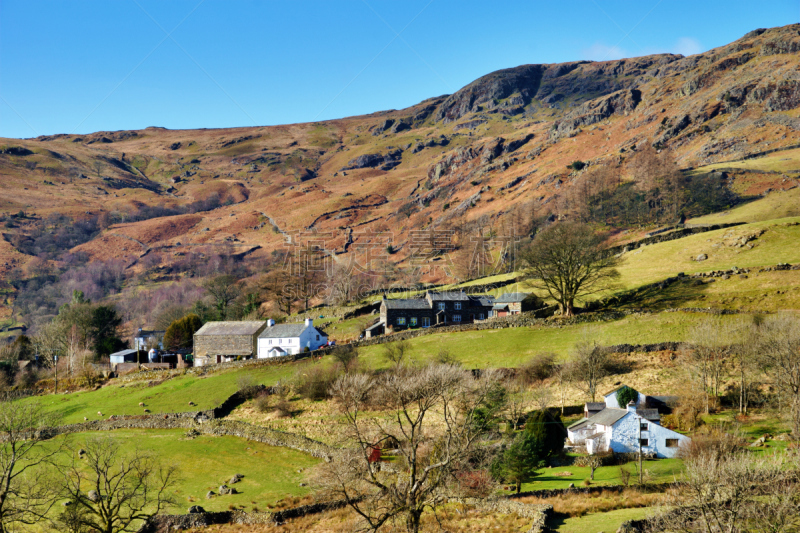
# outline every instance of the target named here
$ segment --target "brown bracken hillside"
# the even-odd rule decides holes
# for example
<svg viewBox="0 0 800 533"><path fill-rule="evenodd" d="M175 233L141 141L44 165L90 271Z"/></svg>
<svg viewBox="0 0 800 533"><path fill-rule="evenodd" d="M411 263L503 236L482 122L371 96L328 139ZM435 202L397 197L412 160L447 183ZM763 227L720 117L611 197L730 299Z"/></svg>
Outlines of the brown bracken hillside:
<svg viewBox="0 0 800 533"><path fill-rule="evenodd" d="M217 245L258 260L285 246L284 232L318 231L326 249L344 258L372 242L392 245L391 262L407 267L413 230L449 228L477 221L501 234L523 218L567 212L571 193L594 168L606 166L627 180L625 161L648 145L670 152L679 168L686 169L800 145L800 24L786 27L753 31L732 44L690 57L666 54L604 62L581 61L554 65L525 65L488 74L449 96L433 98L406 109L314 123L232 129L168 130L156 127L135 131L99 132L88 135L55 135L23 140L0 139L0 214L21 216L7 219L0 241L0 278L28 267L35 256L47 251L26 243L30 226L59 214L75 220L98 216L103 231L74 248L95 260L122 259L131 270L141 268L139 258L157 251L164 265L201 246ZM794 175L764 175L754 189L794 186ZM431 271L427 280L441 279L442 274ZM586 163L581 169L567 167L575 161Z"/></svg>

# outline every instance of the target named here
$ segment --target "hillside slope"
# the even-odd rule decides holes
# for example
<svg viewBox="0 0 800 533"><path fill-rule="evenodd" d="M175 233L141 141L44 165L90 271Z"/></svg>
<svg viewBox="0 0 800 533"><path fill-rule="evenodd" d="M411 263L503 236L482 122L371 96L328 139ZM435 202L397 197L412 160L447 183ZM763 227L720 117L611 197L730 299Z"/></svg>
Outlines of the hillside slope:
<svg viewBox="0 0 800 533"><path fill-rule="evenodd" d="M132 273L142 268L140 259L151 253L155 266L164 266L197 249L241 253L267 262L273 251L287 248L285 233L317 232L317 242L349 265L364 248L383 250L390 244L396 253L383 259L405 268L410 265L415 230L453 228L476 223L481 234L509 235L521 219L557 212L581 176L600 163L619 165L635 150L649 144L671 150L681 168L707 167L711 172L731 161L800 145L800 24L752 32L731 44L689 57L667 54L604 62L581 61L554 65L525 65L488 74L449 96L433 98L409 108L316 123L213 130L170 130L154 127L136 131L100 132L88 135L55 135L23 140L0 138L0 213L26 215L7 219L0 247L0 276L6 278L13 269L25 269L35 255L47 254L29 241L31 223L57 228L44 222L57 213L76 219L114 215L91 239L72 248L94 260L121 259ZM800 168L796 150L787 152L788 164L759 175L760 191L795 188ZM452 268L423 271L424 280L441 280L453 274ZM580 171L567 167L576 159L588 165Z"/></svg>

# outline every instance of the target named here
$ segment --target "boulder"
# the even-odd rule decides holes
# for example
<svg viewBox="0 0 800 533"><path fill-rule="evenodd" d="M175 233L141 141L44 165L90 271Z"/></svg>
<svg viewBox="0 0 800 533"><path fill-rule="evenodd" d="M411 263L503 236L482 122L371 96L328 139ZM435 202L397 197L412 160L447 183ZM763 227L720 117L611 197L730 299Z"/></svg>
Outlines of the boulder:
<svg viewBox="0 0 800 533"><path fill-rule="evenodd" d="M212 499L214 497L215 493L212 491L208 491L206 495L206 499Z"/></svg>
<svg viewBox="0 0 800 533"><path fill-rule="evenodd" d="M695 261L704 261L708 259L708 258L707 254L701 254L695 258Z"/></svg>
<svg viewBox="0 0 800 533"><path fill-rule="evenodd" d="M205 513L205 509L200 506L196 505L193 505L188 508L188 513L190 514Z"/></svg>
<svg viewBox="0 0 800 533"><path fill-rule="evenodd" d="M87 493L87 497L90 501L94 502L98 502L100 500L100 496L96 490L91 490Z"/></svg>

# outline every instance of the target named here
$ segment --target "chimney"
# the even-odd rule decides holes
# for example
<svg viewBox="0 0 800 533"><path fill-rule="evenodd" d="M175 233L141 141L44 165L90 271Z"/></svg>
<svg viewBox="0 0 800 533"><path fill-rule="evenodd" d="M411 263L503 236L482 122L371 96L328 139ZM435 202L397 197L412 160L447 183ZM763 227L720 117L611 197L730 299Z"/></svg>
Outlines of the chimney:
<svg viewBox="0 0 800 533"><path fill-rule="evenodd" d="M275 323L274 319L268 319L267 322L267 327L272 327L276 324Z"/></svg>
<svg viewBox="0 0 800 533"><path fill-rule="evenodd" d="M636 404L634 401L630 401L627 405L627 411L635 413L636 411Z"/></svg>
<svg viewBox="0 0 800 533"><path fill-rule="evenodd" d="M313 325L313 319L309 318L307 318L306 317L305 322L306 327L312 327Z"/></svg>

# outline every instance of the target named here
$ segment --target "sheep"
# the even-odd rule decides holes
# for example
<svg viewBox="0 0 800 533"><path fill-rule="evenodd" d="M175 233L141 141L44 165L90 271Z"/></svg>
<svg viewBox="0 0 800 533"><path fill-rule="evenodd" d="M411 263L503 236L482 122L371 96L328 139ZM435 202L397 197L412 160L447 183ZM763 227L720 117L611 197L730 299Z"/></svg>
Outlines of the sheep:
<svg viewBox="0 0 800 533"><path fill-rule="evenodd" d="M97 412L98 416L102 417L103 415L103 413L99 411Z"/></svg>
<svg viewBox="0 0 800 533"><path fill-rule="evenodd" d="M145 406L144 402L139 402L139 406L142 407L144 407Z"/></svg>

